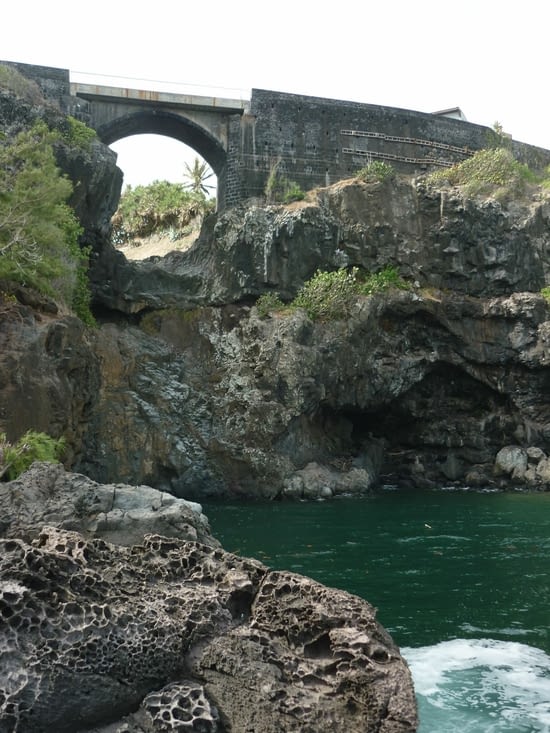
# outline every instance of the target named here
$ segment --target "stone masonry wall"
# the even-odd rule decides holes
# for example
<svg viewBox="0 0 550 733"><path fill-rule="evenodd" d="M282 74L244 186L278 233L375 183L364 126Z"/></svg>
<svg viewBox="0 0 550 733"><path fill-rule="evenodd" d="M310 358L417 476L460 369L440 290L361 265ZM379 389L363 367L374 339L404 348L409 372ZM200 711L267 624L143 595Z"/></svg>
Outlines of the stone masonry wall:
<svg viewBox="0 0 550 733"><path fill-rule="evenodd" d="M218 174L218 209L223 210L251 198L262 197L271 170L277 165L280 173L307 190L351 177L371 160L381 160L406 173L419 173L464 160L475 151L488 146L494 133L490 128L438 115L382 106L254 89L251 96L250 109L243 115L229 115L220 134L226 141L217 151L203 149L209 131L202 121L187 124L185 141L208 159ZM48 99L55 100L67 112L87 122L87 102L70 96L69 70L16 63L10 63L23 74L37 82ZM514 141L512 145L517 158L535 168L542 168L550 164L550 151ZM127 133L150 132L148 115L134 115ZM155 112L169 120L171 114L161 106ZM168 126L160 132L183 139ZM218 155L217 166L210 158L209 152ZM180 126L182 118L172 115ZM195 127L197 135L195 142L192 132Z"/></svg>
<svg viewBox="0 0 550 733"><path fill-rule="evenodd" d="M352 176L371 160L382 160L391 164L395 169L408 173L421 172L461 161L476 150L489 146L493 132L490 128L451 118L402 109L253 89L250 110L252 117L243 119L243 162L246 173L247 194L252 197L262 195L271 168L277 163L281 172L306 190L316 186L324 186ZM550 152L521 143L514 143L514 151L517 157L535 167L541 167L550 163Z"/></svg>
<svg viewBox="0 0 550 733"><path fill-rule="evenodd" d="M43 66L39 66L21 63L4 61L0 61L1 64L11 66L17 69L21 74L37 83L45 97L49 100L58 103L63 108L65 105L66 99L70 94L70 85L69 70Z"/></svg>

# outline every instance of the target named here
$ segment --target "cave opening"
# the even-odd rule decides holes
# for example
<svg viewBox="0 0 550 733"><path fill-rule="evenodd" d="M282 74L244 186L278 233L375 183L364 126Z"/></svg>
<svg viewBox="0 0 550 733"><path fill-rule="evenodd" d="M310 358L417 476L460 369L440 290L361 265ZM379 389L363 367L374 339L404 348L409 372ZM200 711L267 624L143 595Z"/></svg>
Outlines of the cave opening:
<svg viewBox="0 0 550 733"><path fill-rule="evenodd" d="M420 381L390 401L364 409L354 405L338 407L323 405L316 416L318 430L331 435L325 442L328 462L356 463L369 459L379 472L379 482L385 484L426 484L463 481L471 467L492 465L496 453L502 445L514 442L514 434L518 426L518 418L508 397L471 376L460 368L446 364L438 364Z"/></svg>

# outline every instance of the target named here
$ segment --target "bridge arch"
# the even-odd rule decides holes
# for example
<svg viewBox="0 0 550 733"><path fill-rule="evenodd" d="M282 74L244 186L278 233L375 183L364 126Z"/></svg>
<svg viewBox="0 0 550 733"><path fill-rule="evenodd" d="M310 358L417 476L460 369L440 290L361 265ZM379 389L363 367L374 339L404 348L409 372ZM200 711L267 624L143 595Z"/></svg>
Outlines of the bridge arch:
<svg viewBox="0 0 550 733"><path fill-rule="evenodd" d="M141 134L159 134L175 139L189 146L205 159L218 178L218 189L223 178L227 162L227 154L221 143L206 130L192 121L179 114L155 109L151 110L141 110L117 117L95 128L102 142L109 145L123 138Z"/></svg>

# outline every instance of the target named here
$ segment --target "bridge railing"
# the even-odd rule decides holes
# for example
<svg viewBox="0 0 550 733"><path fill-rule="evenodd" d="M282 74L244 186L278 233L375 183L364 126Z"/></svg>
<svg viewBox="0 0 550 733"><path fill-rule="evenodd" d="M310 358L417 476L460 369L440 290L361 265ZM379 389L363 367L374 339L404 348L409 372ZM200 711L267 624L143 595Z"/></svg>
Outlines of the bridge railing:
<svg viewBox="0 0 550 733"><path fill-rule="evenodd" d="M134 77L126 77L118 75L101 74L81 71L70 71L70 83L117 87L140 90L144 89L156 92L195 96L218 97L237 99L245 102L250 100L250 90L241 89L166 80L149 79Z"/></svg>
<svg viewBox="0 0 550 733"><path fill-rule="evenodd" d="M424 139L396 136L374 131L346 130L341 130L341 135L346 136L372 138L390 142L404 143L419 146L423 146L460 154L469 158L473 153L473 151L464 146L460 147Z"/></svg>

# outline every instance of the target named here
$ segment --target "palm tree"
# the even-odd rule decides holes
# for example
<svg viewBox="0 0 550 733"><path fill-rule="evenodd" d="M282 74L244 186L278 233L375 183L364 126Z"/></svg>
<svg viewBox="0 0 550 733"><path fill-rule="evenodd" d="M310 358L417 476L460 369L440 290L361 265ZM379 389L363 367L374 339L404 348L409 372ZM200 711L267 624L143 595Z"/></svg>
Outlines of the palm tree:
<svg viewBox="0 0 550 733"><path fill-rule="evenodd" d="M185 168L183 176L186 182L184 187L194 193L208 195L209 190L215 189L215 186L206 183L214 174L207 162L196 157L195 158L192 166L185 162Z"/></svg>

